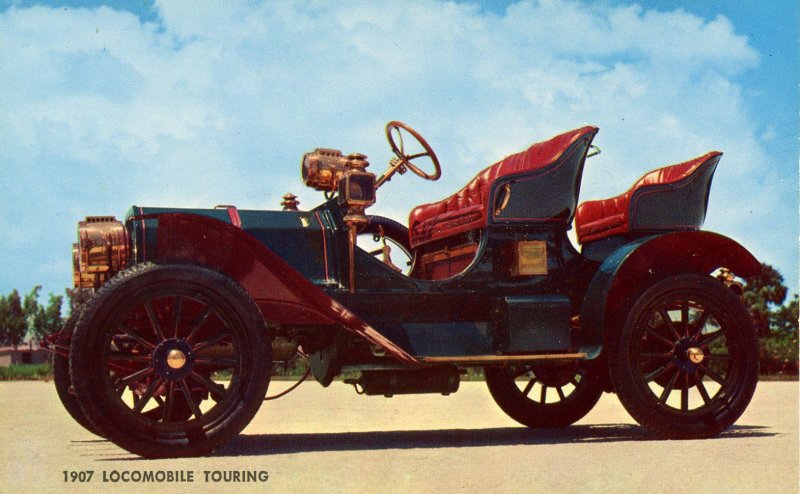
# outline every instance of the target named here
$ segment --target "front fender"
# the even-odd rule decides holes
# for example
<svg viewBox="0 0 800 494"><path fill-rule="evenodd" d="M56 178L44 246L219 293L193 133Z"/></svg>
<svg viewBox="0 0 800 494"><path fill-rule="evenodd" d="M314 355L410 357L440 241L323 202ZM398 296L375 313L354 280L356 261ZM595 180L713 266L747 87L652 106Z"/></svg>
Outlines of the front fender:
<svg viewBox="0 0 800 494"><path fill-rule="evenodd" d="M338 324L386 350L388 354L407 364L420 364L417 360L387 339L341 304L329 297L319 288L290 266L276 254L253 237L237 227L209 217L184 213L164 213L153 216L158 219L156 261L167 263L188 263L199 264L226 274L239 283L250 295L260 308L266 322L281 324Z"/></svg>
<svg viewBox="0 0 800 494"><path fill-rule="evenodd" d="M647 287L665 277L680 274L709 274L719 268L728 268L736 275L742 277L755 276L761 272L761 264L749 251L737 242L723 235L706 231L685 231L668 233L640 238L622 246L605 259L591 281L584 298L581 311L582 351L587 353L589 358L595 358L600 354L608 331L621 324L624 319L624 308Z"/></svg>

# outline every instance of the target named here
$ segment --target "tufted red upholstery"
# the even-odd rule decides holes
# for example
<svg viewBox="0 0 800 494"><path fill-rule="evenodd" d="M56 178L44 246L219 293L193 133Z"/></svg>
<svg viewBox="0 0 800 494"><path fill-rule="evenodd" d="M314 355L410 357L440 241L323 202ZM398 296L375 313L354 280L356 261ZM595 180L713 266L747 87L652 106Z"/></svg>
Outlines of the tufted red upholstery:
<svg viewBox="0 0 800 494"><path fill-rule="evenodd" d="M595 127L586 126L557 136L547 141L534 144L526 150L509 156L485 169L476 176L463 188L455 194L443 200L433 203L418 206L411 211L409 221L410 246L415 247L428 242L471 230L485 227L487 223L489 196L492 184L500 177L527 172L548 166L558 160L569 147L584 136L597 131Z"/></svg>
<svg viewBox="0 0 800 494"><path fill-rule="evenodd" d="M587 201L579 205L575 218L578 241L584 243L618 234L627 233L630 229L630 223L631 211L635 210L637 204L631 204L631 199L637 191L641 194L644 188L657 185L672 184L688 178L705 164L712 164L716 166L716 158L723 153L714 151L686 162L653 170L642 177L625 193L615 197L601 200Z"/></svg>

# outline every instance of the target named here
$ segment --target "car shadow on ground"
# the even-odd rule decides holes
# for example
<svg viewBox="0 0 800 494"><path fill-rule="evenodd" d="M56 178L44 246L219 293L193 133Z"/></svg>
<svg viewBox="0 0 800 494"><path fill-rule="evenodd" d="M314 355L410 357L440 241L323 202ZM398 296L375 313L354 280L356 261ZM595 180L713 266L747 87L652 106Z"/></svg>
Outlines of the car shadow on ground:
<svg viewBox="0 0 800 494"><path fill-rule="evenodd" d="M642 427L626 424L606 424L602 425L581 425L558 429L543 429L537 430L518 427L479 429L461 429L406 431L382 431L364 432L240 435L215 453L215 457L234 456L267 455L328 451L348 451L477 447L560 444L590 442L661 441ZM763 426L733 426L715 439L728 439L769 437L777 435Z"/></svg>
<svg viewBox="0 0 800 494"><path fill-rule="evenodd" d="M300 433L240 435L214 453L214 457L253 456L263 456L310 452L410 449L461 448L531 445L547 445L577 443L605 443L639 441L663 441L642 427L629 424L604 424L600 425L578 425L560 429L530 429L522 427L475 429L461 429L324 433ZM777 436L765 426L735 425L717 437L708 440L733 439L747 439ZM79 449L91 449L95 451L84 451L90 456L107 456L98 461L145 460L138 457L126 457L125 452L113 453L95 450L102 444L114 446L104 440L73 441L73 445Z"/></svg>

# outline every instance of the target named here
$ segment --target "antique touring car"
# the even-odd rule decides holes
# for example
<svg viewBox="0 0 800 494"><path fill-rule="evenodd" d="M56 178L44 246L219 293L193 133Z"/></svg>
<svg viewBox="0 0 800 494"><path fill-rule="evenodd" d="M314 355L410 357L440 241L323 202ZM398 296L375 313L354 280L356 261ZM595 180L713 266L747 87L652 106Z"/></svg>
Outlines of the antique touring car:
<svg viewBox="0 0 800 494"><path fill-rule="evenodd" d="M598 128L588 126L561 134L487 167L450 198L411 209L408 227L386 218L365 214L392 175L409 171L433 181L442 173L435 152L417 132L401 122L390 122L385 131L394 155L382 176L368 172L366 155L319 148L301 158L304 184L324 192L327 200L308 212L299 210L293 196L287 194L282 211L239 210L232 205L200 210L132 206L123 223L111 217L89 217L78 224L79 240L73 249L76 294L85 298L54 342L56 388L67 410L86 428L145 458L206 454L238 434L254 416L265 398L274 365L304 358L313 377L324 387L345 370L357 391L369 395L457 392L461 374L469 367L482 367L491 396L510 417L530 427L564 427L588 414L603 392L615 392L634 420L665 438L700 438L720 434L742 414L754 393L758 374L757 341L736 278L759 274L761 264L734 239L699 229L705 217L711 180L722 153L712 152L686 162L650 171L619 197L578 203L582 170ZM578 253L566 235L573 222L581 248Z"/></svg>

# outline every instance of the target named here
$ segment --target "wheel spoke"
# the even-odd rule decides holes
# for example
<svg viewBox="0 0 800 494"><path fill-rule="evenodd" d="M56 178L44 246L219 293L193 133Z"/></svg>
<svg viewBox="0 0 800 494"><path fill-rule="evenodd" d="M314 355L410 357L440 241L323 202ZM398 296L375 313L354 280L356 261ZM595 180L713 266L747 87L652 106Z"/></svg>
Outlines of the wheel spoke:
<svg viewBox="0 0 800 494"><path fill-rule="evenodd" d="M185 379L179 381L181 390L194 416L199 419L202 415L202 413L192 397L191 392L186 383Z"/></svg>
<svg viewBox="0 0 800 494"><path fill-rule="evenodd" d="M145 338L135 330L127 325L122 324L117 328L128 336L135 340L147 348L147 349L152 350L155 348L155 344L154 344Z"/></svg>
<svg viewBox="0 0 800 494"><path fill-rule="evenodd" d="M697 367L706 375L716 382L721 385L725 385L725 379L716 372L712 370L708 367L701 364Z"/></svg>
<svg viewBox="0 0 800 494"><path fill-rule="evenodd" d="M113 353L108 355L108 362L133 362L150 364L152 362L152 358L150 356L134 355L130 355L119 353Z"/></svg>
<svg viewBox="0 0 800 494"><path fill-rule="evenodd" d="M726 331L727 330L721 329L707 336L702 340L701 339L698 343L699 346L706 346L720 337L725 335Z"/></svg>
<svg viewBox="0 0 800 494"><path fill-rule="evenodd" d="M205 311L193 322L191 329L188 335L185 339L186 342L190 344L196 335L197 331L201 328L213 311L210 307L207 307Z"/></svg>
<svg viewBox="0 0 800 494"><path fill-rule="evenodd" d="M681 389L681 411L688 411L688 405L689 393L688 380L689 378L688 374L684 374L684 378Z"/></svg>
<svg viewBox="0 0 800 494"><path fill-rule="evenodd" d="M173 405L174 401L174 389L172 381L167 381L166 384L165 396L163 408L162 422L169 422L172 414Z"/></svg>
<svg viewBox="0 0 800 494"><path fill-rule="evenodd" d="M512 376L512 379L515 379L519 377L530 372L530 369L526 367L523 367L523 369Z"/></svg>
<svg viewBox="0 0 800 494"><path fill-rule="evenodd" d="M523 396L528 396L534 385L536 381L536 378L531 378L526 386L523 391Z"/></svg>
<svg viewBox="0 0 800 494"><path fill-rule="evenodd" d="M162 381L162 377L155 377L148 386L143 394L140 398L136 403L134 407L134 412L141 413L144 408L151 398L156 390L160 385Z"/></svg>
<svg viewBox="0 0 800 494"><path fill-rule="evenodd" d="M117 391L134 382L143 377L149 376L151 374L156 371L151 367L146 367L129 375L124 378L117 380L114 385L114 390Z"/></svg>
<svg viewBox="0 0 800 494"><path fill-rule="evenodd" d="M428 152L422 152L406 156L406 160L409 161L414 160L414 159L426 156L430 155L429 154Z"/></svg>
<svg viewBox="0 0 800 494"><path fill-rule="evenodd" d="M560 400L565 400L566 398L561 387L557 386L555 388Z"/></svg>
<svg viewBox="0 0 800 494"><path fill-rule="evenodd" d="M705 355L705 359L709 360L726 361L732 361L733 357L728 354L716 354L710 353Z"/></svg>
<svg viewBox="0 0 800 494"><path fill-rule="evenodd" d="M224 332L216 335L193 346L193 351L196 353L217 343L227 338L232 336L230 333Z"/></svg>
<svg viewBox="0 0 800 494"><path fill-rule="evenodd" d="M145 309L147 313L151 323L153 329L156 336L160 341L166 339L163 331L158 317L152 304L151 300L146 300L144 303Z"/></svg>
<svg viewBox="0 0 800 494"><path fill-rule="evenodd" d="M670 360L670 362L656 370L645 376L645 382L649 383L650 382L659 377L668 371L673 368L673 364Z"/></svg>
<svg viewBox="0 0 800 494"><path fill-rule="evenodd" d="M189 374L190 378L202 385L209 391L212 397L216 397L215 401L220 401L216 399L216 398L220 398L224 395L226 391L225 387L217 383L203 375L197 373L193 371Z"/></svg>
<svg viewBox="0 0 800 494"><path fill-rule="evenodd" d="M181 319L182 306L183 298L176 295L175 300L173 314L173 332L174 338L178 338L180 321Z"/></svg>
<svg viewBox="0 0 800 494"><path fill-rule="evenodd" d="M674 342L661 335L656 333L654 329L649 327L645 327L644 331L651 336L656 340L662 343L666 346L670 348L674 347Z"/></svg>
<svg viewBox="0 0 800 494"><path fill-rule="evenodd" d="M547 403L546 402L547 386L543 385L542 385L540 397L540 402L543 404Z"/></svg>
<svg viewBox="0 0 800 494"><path fill-rule="evenodd" d="M710 311L707 309L705 309L699 320L696 322L697 326L690 336L692 338L697 338L701 335L704 328L710 315Z"/></svg>
<svg viewBox="0 0 800 494"><path fill-rule="evenodd" d="M680 335L674 325L666 309L664 308L659 309L659 314L664 322L667 326L674 336L676 340L681 339Z"/></svg>
<svg viewBox="0 0 800 494"><path fill-rule="evenodd" d="M668 359L672 357L672 352L644 352L640 354L641 358L654 359Z"/></svg>
<svg viewBox="0 0 800 494"><path fill-rule="evenodd" d="M659 400L662 404L666 404L666 402L673 389L674 385L679 374L676 370L673 374L670 380L663 390L660 396Z"/></svg>
<svg viewBox="0 0 800 494"><path fill-rule="evenodd" d="M689 309L688 300L683 300L681 303L681 319L682 317L681 323L684 336L688 337L689 333Z"/></svg>
<svg viewBox="0 0 800 494"><path fill-rule="evenodd" d="M710 402L710 398L706 389L702 381L701 377L697 382L697 388L705 404L707 404Z"/></svg>
<svg viewBox="0 0 800 494"><path fill-rule="evenodd" d="M235 367L238 363L237 359L233 358L226 358L216 357L202 358L195 358L195 365L221 366L222 368L226 368Z"/></svg>

